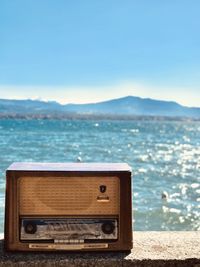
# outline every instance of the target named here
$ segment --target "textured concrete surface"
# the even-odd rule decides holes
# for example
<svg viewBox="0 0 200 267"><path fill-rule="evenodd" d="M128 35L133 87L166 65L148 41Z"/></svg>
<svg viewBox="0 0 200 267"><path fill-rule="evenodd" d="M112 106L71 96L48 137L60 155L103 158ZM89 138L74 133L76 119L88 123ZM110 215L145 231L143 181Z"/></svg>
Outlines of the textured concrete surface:
<svg viewBox="0 0 200 267"><path fill-rule="evenodd" d="M78 266L83 267L87 266L96 267L113 267L117 266L124 267L133 266L142 267L149 266L153 267L169 266L200 267L200 231L198 232L133 232L134 242L132 252L128 254L116 252L117 253L18 253L9 253L4 251L3 246L3 239L0 240L0 266L32 266L43 267L47 266L58 267L63 266L76 267Z"/></svg>

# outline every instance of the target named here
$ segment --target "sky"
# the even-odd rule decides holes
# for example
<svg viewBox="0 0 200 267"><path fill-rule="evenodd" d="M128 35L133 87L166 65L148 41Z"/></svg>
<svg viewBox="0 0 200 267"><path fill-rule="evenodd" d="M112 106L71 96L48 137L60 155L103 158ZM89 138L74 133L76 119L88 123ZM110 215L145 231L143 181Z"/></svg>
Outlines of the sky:
<svg viewBox="0 0 200 267"><path fill-rule="evenodd" d="M0 98L19 99L32 99L55 100L61 103L84 103L95 102L129 95L167 100L173 100L188 106L200 106L200 0L169 0L165 1L155 0L103 0L99 1L89 0L78 0L74 1L58 0L0 0Z"/></svg>

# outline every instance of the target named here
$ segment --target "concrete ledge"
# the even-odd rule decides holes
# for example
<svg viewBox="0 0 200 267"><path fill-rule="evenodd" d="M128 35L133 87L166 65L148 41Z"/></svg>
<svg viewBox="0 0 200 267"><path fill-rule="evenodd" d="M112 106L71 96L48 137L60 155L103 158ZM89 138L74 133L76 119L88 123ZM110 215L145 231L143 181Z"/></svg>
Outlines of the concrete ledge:
<svg viewBox="0 0 200 267"><path fill-rule="evenodd" d="M3 239L0 240L0 266L27 266L34 267L32 266L43 267L48 266L52 267L77 266L83 267L87 266L94 267L108 267L123 266L121 267L132 266L142 267L149 266L153 267L169 266L200 267L200 232L133 232L134 243L132 252L128 255L124 253L8 253L3 250Z"/></svg>

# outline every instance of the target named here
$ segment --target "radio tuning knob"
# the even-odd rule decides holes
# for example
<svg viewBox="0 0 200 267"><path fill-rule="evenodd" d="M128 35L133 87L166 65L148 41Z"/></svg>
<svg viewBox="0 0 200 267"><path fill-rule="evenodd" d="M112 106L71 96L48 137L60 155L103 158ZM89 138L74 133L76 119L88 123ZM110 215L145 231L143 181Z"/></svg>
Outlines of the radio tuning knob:
<svg viewBox="0 0 200 267"><path fill-rule="evenodd" d="M112 222L108 221L107 221L103 223L101 227L101 228L103 232L103 233L108 234L112 234L114 232L115 226Z"/></svg>
<svg viewBox="0 0 200 267"><path fill-rule="evenodd" d="M24 225L24 229L27 234L34 234L37 230L37 226L35 222L33 221L29 221L25 223L27 224Z"/></svg>

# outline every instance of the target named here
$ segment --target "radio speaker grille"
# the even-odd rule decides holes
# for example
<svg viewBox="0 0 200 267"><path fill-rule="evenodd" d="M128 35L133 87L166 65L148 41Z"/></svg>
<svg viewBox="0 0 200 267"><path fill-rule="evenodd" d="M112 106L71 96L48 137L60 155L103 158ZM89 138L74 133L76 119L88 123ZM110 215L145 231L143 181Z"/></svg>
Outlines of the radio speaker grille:
<svg viewBox="0 0 200 267"><path fill-rule="evenodd" d="M98 215L104 214L111 215L119 214L119 181L118 177L20 177L18 181L19 203L19 211L20 215ZM100 185L106 185L106 192L101 194L100 190ZM106 201L98 201L98 199L104 199L104 197L108 197Z"/></svg>

